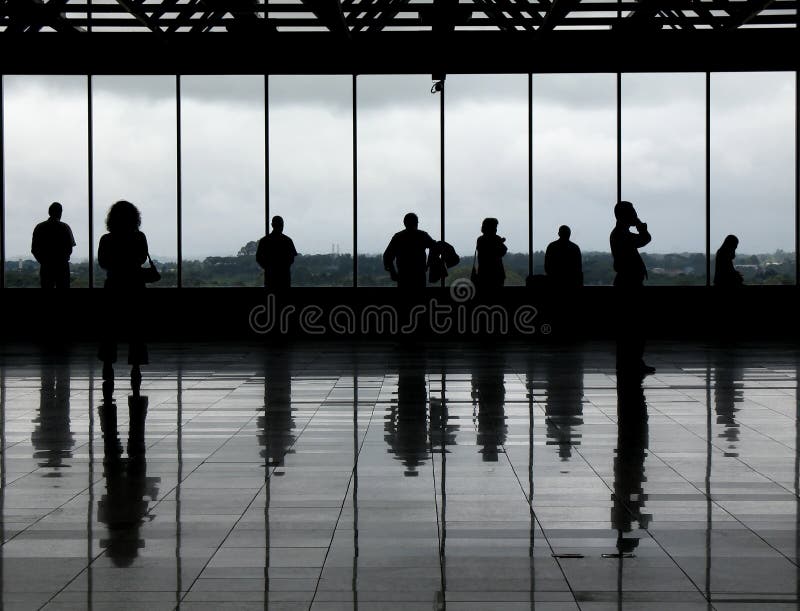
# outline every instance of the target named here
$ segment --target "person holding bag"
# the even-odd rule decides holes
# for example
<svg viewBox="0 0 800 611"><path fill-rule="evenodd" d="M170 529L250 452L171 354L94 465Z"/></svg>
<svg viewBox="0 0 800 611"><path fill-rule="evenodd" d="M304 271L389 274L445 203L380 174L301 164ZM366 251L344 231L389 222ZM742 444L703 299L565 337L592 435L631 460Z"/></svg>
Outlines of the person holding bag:
<svg viewBox="0 0 800 611"><path fill-rule="evenodd" d="M105 292L102 315L102 338L98 356L103 363L103 396L113 394L114 382L113 364L117 359L117 343L125 340L129 345L128 362L131 366L131 385L134 395L138 395L142 380L141 365L148 363L148 352L142 337L142 309L143 293L146 283L160 280L160 275L149 255L146 235L140 231L141 215L137 207L128 201L120 200L110 207L106 220L107 233L100 238L98 253L98 264L106 271ZM149 267L141 267L147 261L151 262Z"/></svg>

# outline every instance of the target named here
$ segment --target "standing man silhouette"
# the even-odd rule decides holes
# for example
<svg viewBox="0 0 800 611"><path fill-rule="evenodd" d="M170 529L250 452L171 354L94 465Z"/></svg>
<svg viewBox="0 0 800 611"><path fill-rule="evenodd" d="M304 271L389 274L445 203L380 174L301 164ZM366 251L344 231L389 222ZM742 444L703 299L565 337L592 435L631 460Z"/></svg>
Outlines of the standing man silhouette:
<svg viewBox="0 0 800 611"><path fill-rule="evenodd" d="M271 223L273 231L259 241L256 254L256 261L264 270L265 288L272 291L289 289L291 285L291 279L290 268L298 254L292 240L283 233L284 221L281 216L274 216Z"/></svg>
<svg viewBox="0 0 800 611"><path fill-rule="evenodd" d="M636 371L643 375L654 373L656 369L645 364L643 360L644 344L643 318L641 314L641 289L648 272L638 249L652 241L646 224L640 220L631 202L621 201L614 206L616 225L610 235L610 243L615 273L614 286L618 288L617 294L618 306L618 337L617 364L618 370ZM630 227L636 227L637 233L630 232Z"/></svg>
<svg viewBox="0 0 800 611"><path fill-rule="evenodd" d="M546 249L545 258L545 273L553 285L560 288L571 288L583 286L582 257L580 248L570 240L571 230L567 225L561 225L558 231L559 239L550 243Z"/></svg>
<svg viewBox="0 0 800 611"><path fill-rule="evenodd" d="M405 229L395 234L392 238L383 255L384 268L397 283L398 288L405 290L418 290L426 287L426 250L435 247L436 243L428 233L418 229L419 220L415 213L407 213L403 220Z"/></svg>
<svg viewBox="0 0 800 611"><path fill-rule="evenodd" d="M49 219L37 224L33 232L31 251L40 266L40 288L69 288L70 278L70 272L69 261L75 242L71 228L61 220L63 209L61 203L53 202L48 209Z"/></svg>

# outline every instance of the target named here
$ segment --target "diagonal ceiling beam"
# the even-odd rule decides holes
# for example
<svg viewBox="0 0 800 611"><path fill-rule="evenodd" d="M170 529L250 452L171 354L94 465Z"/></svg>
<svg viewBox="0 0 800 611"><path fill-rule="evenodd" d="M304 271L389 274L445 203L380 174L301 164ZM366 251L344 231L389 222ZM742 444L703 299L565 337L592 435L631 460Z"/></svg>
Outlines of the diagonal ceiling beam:
<svg viewBox="0 0 800 611"><path fill-rule="evenodd" d="M552 31L580 2L580 0L553 0L551 5L544 18L543 23L539 26L539 31Z"/></svg>
<svg viewBox="0 0 800 611"><path fill-rule="evenodd" d="M271 20L258 17L257 12L265 12L265 6L256 0L202 0L202 4L214 11L219 11L222 17L226 13L230 13L234 18L232 22L226 23L227 30L236 32L255 31L278 31L274 24Z"/></svg>
<svg viewBox="0 0 800 611"><path fill-rule="evenodd" d="M16 0L12 2L4 2L4 12L9 18L5 32L39 31L42 27L50 27L59 32L77 32L82 30L68 22L61 11L67 0L53 0L45 4L40 0Z"/></svg>
<svg viewBox="0 0 800 611"><path fill-rule="evenodd" d="M725 29L736 29L746 24L769 6L775 0L748 0L745 2L736 3L736 8L732 10L728 9L730 15L730 19L725 25ZM734 4L729 2L729 6L733 9Z"/></svg>
<svg viewBox="0 0 800 611"><path fill-rule="evenodd" d="M309 8L324 26L328 28L331 32L349 37L349 29L346 24L341 4L339 0L302 0L303 4Z"/></svg>
<svg viewBox="0 0 800 611"><path fill-rule="evenodd" d="M127 10L136 20L149 29L154 32L160 32L156 19L154 19L145 12L144 0L117 0L117 3ZM154 5L146 5L148 8Z"/></svg>
<svg viewBox="0 0 800 611"><path fill-rule="evenodd" d="M498 3L493 0L474 0L476 6L484 12L493 20L495 25L502 31L515 31L516 29L515 25L503 13L503 9L498 6ZM526 27L526 29L530 29L530 27Z"/></svg>

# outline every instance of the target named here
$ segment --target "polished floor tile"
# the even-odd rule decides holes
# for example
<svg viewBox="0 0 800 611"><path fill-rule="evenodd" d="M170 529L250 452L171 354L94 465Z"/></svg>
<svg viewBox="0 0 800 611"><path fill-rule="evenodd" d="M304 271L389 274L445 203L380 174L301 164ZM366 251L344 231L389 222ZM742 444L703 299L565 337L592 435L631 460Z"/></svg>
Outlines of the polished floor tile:
<svg viewBox="0 0 800 611"><path fill-rule="evenodd" d="M389 342L361 341L320 343L153 345L140 394L133 393L121 363L112 393L105 387L92 345L55 349L21 345L0 345L0 609L162 609L379 610L685 610L796 609L800 607L800 376L800 350L789 344L710 345L653 342L647 349L657 374L643 378L616 374L613 345L600 343L566 346L501 343L396 344Z"/></svg>

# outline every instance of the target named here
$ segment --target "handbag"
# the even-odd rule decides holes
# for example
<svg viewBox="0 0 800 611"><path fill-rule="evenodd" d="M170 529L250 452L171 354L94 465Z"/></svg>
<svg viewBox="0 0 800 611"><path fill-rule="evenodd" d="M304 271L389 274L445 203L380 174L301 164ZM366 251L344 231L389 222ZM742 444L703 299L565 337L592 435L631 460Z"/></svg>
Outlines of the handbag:
<svg viewBox="0 0 800 611"><path fill-rule="evenodd" d="M147 259L148 257L149 265L150 266L141 268L141 278L144 283L153 283L158 281L161 279L161 275L154 263L148 252Z"/></svg>
<svg viewBox="0 0 800 611"><path fill-rule="evenodd" d="M477 285L478 279L478 270L476 266L477 264L477 248L474 255L472 268L470 276L470 279L472 283Z"/></svg>

